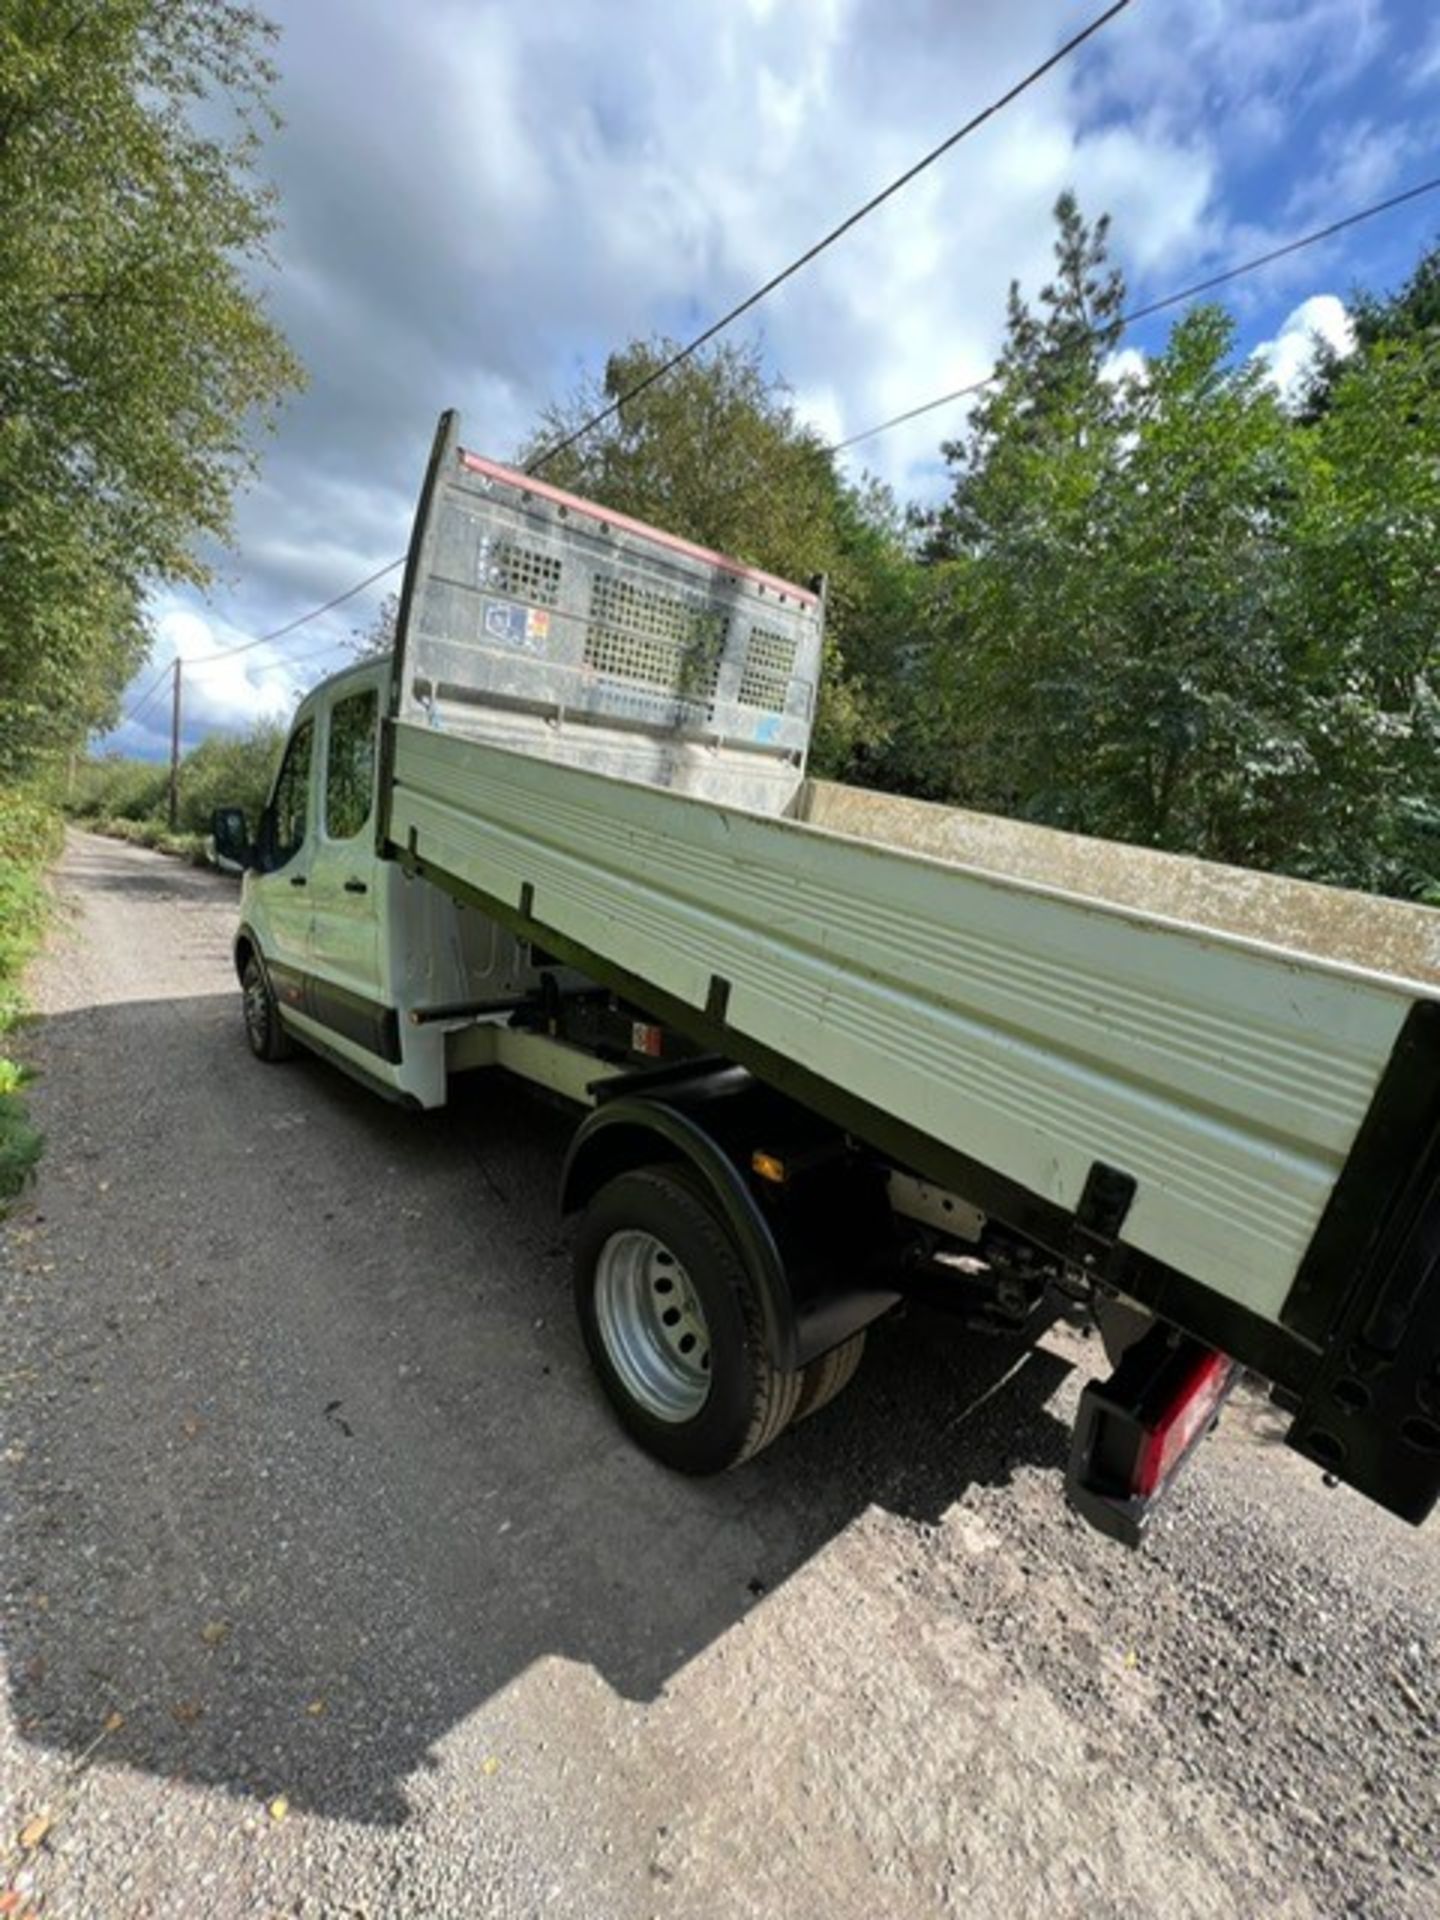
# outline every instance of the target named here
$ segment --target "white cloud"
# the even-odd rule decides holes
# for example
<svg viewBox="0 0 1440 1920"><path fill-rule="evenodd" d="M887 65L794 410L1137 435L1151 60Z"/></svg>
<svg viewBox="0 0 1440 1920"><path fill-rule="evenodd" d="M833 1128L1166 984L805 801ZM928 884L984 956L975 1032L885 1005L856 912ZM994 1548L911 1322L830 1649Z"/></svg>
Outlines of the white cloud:
<svg viewBox="0 0 1440 1920"><path fill-rule="evenodd" d="M1111 354L1100 369L1100 377L1115 386L1126 380L1145 382L1149 379L1149 364L1145 355L1136 348L1124 347Z"/></svg>
<svg viewBox="0 0 1440 1920"><path fill-rule="evenodd" d="M338 611L327 626L302 634L300 645L252 644L254 637L171 600L151 609L156 641L150 659L122 705L132 716L99 743L99 749L147 759L165 758L170 750L174 661L180 660L182 741L186 749L215 732L240 732L259 721L287 722L302 694L319 679L348 663Z"/></svg>
<svg viewBox="0 0 1440 1920"><path fill-rule="evenodd" d="M796 417L801 423L810 427L828 444L839 440L844 434L844 412L840 396L830 386L813 386L796 390L790 398Z"/></svg>
<svg viewBox="0 0 1440 1920"><path fill-rule="evenodd" d="M1402 73L1404 82L1410 89L1420 91L1440 79L1440 22L1435 22L1431 27L1428 37L1418 54L1411 52L1402 58Z"/></svg>
<svg viewBox="0 0 1440 1920"><path fill-rule="evenodd" d="M1429 144L1421 129L1387 122L1382 126L1364 118L1332 130L1321 152L1317 153L1288 198L1288 217L1297 224L1321 223L1359 208L1383 196L1399 182L1403 171Z"/></svg>
<svg viewBox="0 0 1440 1920"><path fill-rule="evenodd" d="M1315 357L1317 338L1342 357L1354 351L1355 341L1352 323L1343 302L1334 294L1320 294L1309 297L1289 313L1276 336L1257 345L1251 356L1265 367L1268 376L1283 398L1292 402L1300 397Z"/></svg>
<svg viewBox="0 0 1440 1920"><path fill-rule="evenodd" d="M388 432L369 452L394 461L403 403L409 449L421 446L435 407L456 400L476 441L504 457L525 433L540 403L630 335L661 329L684 337L771 274L1074 30L1068 0L1026 0L1004 11L936 9L925 0L829 0L824 6L735 8L728 0L630 0L622 37L607 9L419 6L402 22L376 0L350 8L345 44L294 0L281 10L290 131L279 151L289 221L277 298L287 308L292 263L304 273L306 331L326 330L323 387L298 412L335 414L343 385L357 457L359 421L383 408ZM1142 271L1182 256L1200 240L1217 170L1206 140L1153 111L1131 114L1078 62L1060 70L923 175L766 302L759 315L771 360L804 393L834 395L847 433L990 369L1012 274L1034 287L1050 269L1051 205L1073 183L1089 210L1113 209L1118 250ZM876 442L866 457L902 488L959 416ZM389 113L353 114L354 98L388 101ZM1134 33L1123 19L1093 46Z"/></svg>
<svg viewBox="0 0 1440 1920"><path fill-rule="evenodd" d="M282 28L280 106L288 123L269 153L285 223L267 292L312 378L265 453L264 481L240 504L237 549L209 601L177 593L164 605L192 609L217 641L272 629L402 551L436 412L458 404L470 443L506 458L528 433L540 409L631 336L660 331L687 338L795 255L1076 30L1073 0L1014 0L1007 8L943 7L930 0L748 0L628 0L623 10L575 1L523 8L492 0L354 0L342 9L270 0ZM1073 184L1087 213L1112 212L1114 250L1144 298L1274 242L1227 199L1233 168L1270 166L1299 107L1327 101L1384 48L1385 15L1369 0L1197 0L1179 8L1136 7L781 288L755 315L771 364L792 382L803 417L840 439L990 372L1012 276L1032 295L1050 273L1053 199ZM963 402L855 448L851 467L871 466L908 497L934 490L938 443L964 426ZM261 696L251 668L233 682L217 672L213 713L242 719ZM362 606L282 642L277 658L363 625ZM1383 152L1361 125L1343 159L1352 181L1383 165ZM1315 172L1309 145L1295 163Z"/></svg>
<svg viewBox="0 0 1440 1920"><path fill-rule="evenodd" d="M1123 82L1131 102L1148 102L1152 117L1177 129L1207 126L1232 158L1249 161L1275 148L1304 109L1337 98L1385 52L1393 8L1378 0L1188 0L1184 6L1167 9L1160 19L1146 6L1131 10L1122 58L1114 58L1105 79L1112 89Z"/></svg>

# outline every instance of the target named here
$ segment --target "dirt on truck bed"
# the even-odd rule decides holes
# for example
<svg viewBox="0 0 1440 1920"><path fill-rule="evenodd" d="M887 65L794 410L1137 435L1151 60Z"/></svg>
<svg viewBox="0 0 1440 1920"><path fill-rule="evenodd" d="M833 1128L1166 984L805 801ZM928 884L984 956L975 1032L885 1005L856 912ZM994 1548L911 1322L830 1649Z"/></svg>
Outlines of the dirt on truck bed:
<svg viewBox="0 0 1440 1920"><path fill-rule="evenodd" d="M568 1121L520 1089L481 1080L447 1113L403 1114L311 1059L266 1069L248 1056L229 956L235 886L119 843L73 835L59 879L64 913L34 981L36 1110L50 1143L36 1191L7 1227L0 1347L5 1682L0 1737L4 1909L86 1920L322 1915L854 1920L941 1915L1433 1916L1440 1907L1440 1527L1416 1533L1320 1477L1278 1443L1282 1424L1257 1397L1234 1401L1138 1556L1095 1536L1064 1508L1061 1480L1076 1397L1099 1352L1068 1330L1028 1354L916 1311L877 1327L855 1386L740 1474L705 1484L673 1478L626 1442L593 1389L570 1307L567 1238L553 1201Z"/></svg>

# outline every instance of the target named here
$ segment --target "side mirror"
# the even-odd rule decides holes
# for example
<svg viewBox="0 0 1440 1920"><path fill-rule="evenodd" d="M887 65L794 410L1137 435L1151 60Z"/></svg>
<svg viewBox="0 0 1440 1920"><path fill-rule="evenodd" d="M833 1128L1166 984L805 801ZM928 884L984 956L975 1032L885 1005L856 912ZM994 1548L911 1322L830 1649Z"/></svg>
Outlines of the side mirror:
<svg viewBox="0 0 1440 1920"><path fill-rule="evenodd" d="M243 810L238 808L219 808L212 815L212 835L217 866L224 872L242 872L253 863L253 849L249 836L247 819Z"/></svg>

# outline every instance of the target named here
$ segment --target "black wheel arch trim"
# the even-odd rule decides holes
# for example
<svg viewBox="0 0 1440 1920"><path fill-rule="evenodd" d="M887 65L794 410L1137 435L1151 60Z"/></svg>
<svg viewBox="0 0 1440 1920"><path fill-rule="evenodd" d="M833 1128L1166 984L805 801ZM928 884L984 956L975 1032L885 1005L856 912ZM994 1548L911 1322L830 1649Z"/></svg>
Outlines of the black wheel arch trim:
<svg viewBox="0 0 1440 1920"><path fill-rule="evenodd" d="M678 1160L699 1172L758 1287L769 1358L781 1371L793 1371L798 1363L797 1319L783 1260L771 1229L738 1167L711 1135L690 1115L664 1101L622 1096L592 1110L570 1141L561 1175L560 1198L562 1212L577 1211L612 1178L662 1159ZM660 1155L653 1150L660 1144L669 1150Z"/></svg>
<svg viewBox="0 0 1440 1920"><path fill-rule="evenodd" d="M232 958L237 979L242 981L247 958L252 956L258 959L262 969L266 969L267 963L260 943L251 926L246 922L242 922L237 929L232 945Z"/></svg>

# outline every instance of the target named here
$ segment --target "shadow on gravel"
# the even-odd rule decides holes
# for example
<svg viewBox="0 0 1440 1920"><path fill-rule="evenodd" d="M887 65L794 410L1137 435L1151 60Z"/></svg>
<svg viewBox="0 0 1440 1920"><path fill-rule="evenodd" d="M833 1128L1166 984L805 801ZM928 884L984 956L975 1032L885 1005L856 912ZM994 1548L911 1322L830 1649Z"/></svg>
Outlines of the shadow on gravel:
<svg viewBox="0 0 1440 1920"><path fill-rule="evenodd" d="M238 900L240 879L171 855L161 855L117 838L106 845L142 854L147 864L120 868L83 856L74 864L77 874L83 871L84 886L88 892L113 892L132 898L148 899L183 908L188 902L185 895L189 892L210 903L230 892Z"/></svg>
<svg viewBox="0 0 1440 1920"><path fill-rule="evenodd" d="M391 1824L407 1817L406 1780L455 1726L546 1655L584 1664L622 1694L642 1702L870 1506L933 1520L973 1484L1003 1484L1018 1465L1062 1466L1068 1436L1046 1407L1066 1369L1050 1355L965 1336L955 1323L919 1311L877 1327L858 1379L837 1402L738 1475L702 1484L666 1475L625 1442L592 1389L568 1299L568 1252L552 1199L570 1120L501 1080L474 1083L448 1113L420 1117L392 1110L313 1060L263 1069L244 1050L233 995L94 1009L48 1022L43 1117L52 1139L37 1208L12 1247L0 1372L13 1380L5 1416L13 1495L4 1546L12 1707L27 1739L78 1755L114 1708L126 1718L96 1760L288 1799L333 1816Z"/></svg>

